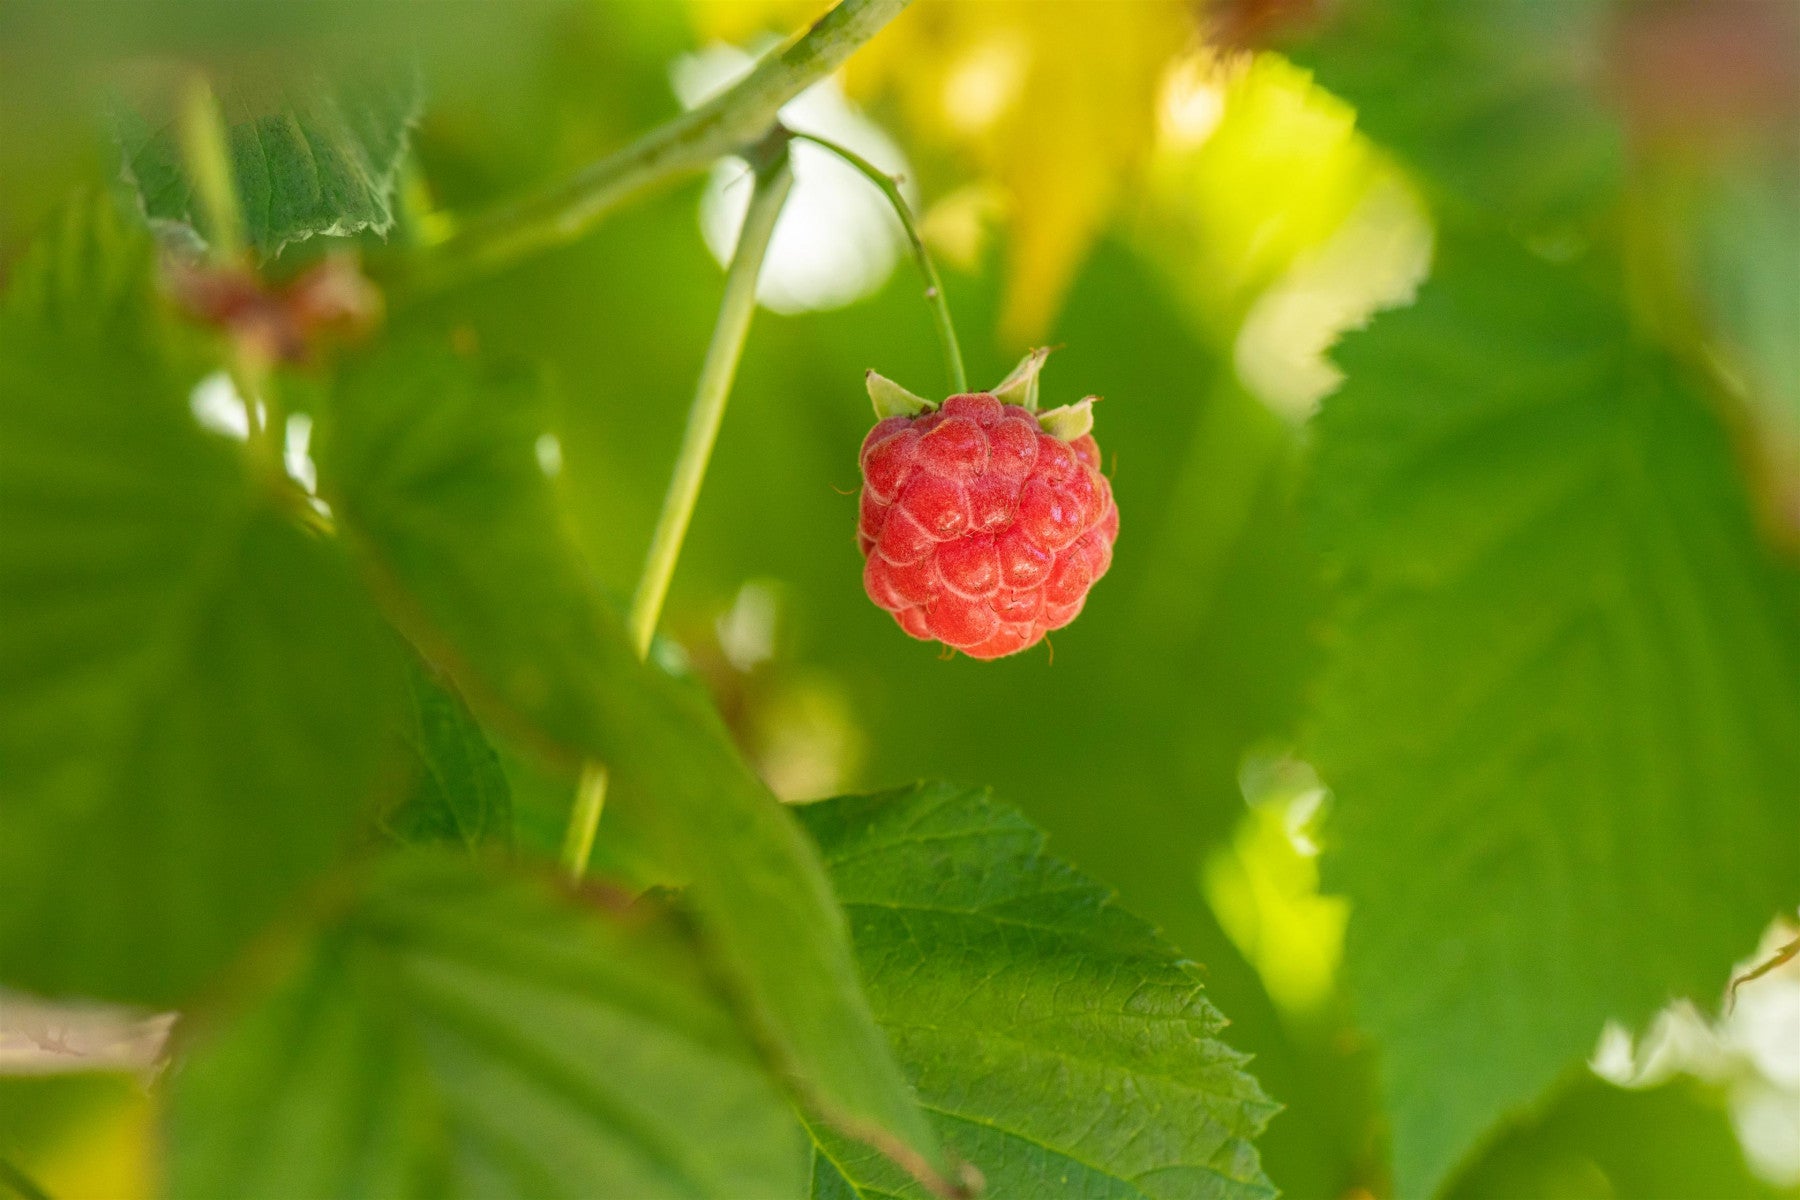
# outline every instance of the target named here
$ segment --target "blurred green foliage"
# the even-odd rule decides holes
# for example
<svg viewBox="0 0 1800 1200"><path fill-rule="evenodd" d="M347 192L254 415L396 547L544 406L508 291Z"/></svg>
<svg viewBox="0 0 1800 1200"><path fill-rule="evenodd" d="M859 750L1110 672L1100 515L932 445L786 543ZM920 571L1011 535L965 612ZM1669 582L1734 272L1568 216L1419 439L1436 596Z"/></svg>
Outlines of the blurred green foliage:
<svg viewBox="0 0 1800 1200"><path fill-rule="evenodd" d="M844 1121L897 1139L929 1162L938 1157L932 1136L910 1102L857 986L842 926L822 871L799 831L732 750L705 700L636 658L616 617L595 600L536 452L547 408L539 372L458 354L438 336L405 333L347 365L320 420L320 480L378 600L401 630L450 673L491 719L528 741L550 762L603 761L646 802L623 806L654 854L678 874L718 969L747 1008L750 1021L811 1102Z"/></svg>
<svg viewBox="0 0 1800 1200"><path fill-rule="evenodd" d="M7 618L0 625L0 671L7 683L0 747L6 766L8 836L0 839L0 935L10 982L42 990L169 1006L193 994L332 857L379 788L386 728L398 680L386 639L339 546L312 539L284 517L277 491L192 418L188 395L205 369L195 347L173 343L149 296L149 241L102 201L82 202L20 268L0 330L0 500L6 512L0 559Z"/></svg>
<svg viewBox="0 0 1800 1200"><path fill-rule="evenodd" d="M401 844L444 840L459 841L472 848L491 841L509 843L514 835L511 788L501 761L448 677L415 658L409 662L408 680L411 720L400 720L402 738L418 759L414 788L382 819L383 828Z"/></svg>
<svg viewBox="0 0 1800 1200"><path fill-rule="evenodd" d="M1793 813L1784 791L1800 773L1800 577L1759 543L1725 440L1690 381L1662 356L1637 350L1611 297L1588 280L1487 236L1447 237L1416 305L1347 340L1339 356L1349 380L1321 415L1313 495L1339 584L1342 650L1320 686L1313 751L1340 804L1330 878L1355 906L1346 958L1364 1022L1386 1047L1397 1179L1406 1193L1426 1191L1495 1117L1528 1102L1593 1045L1593 1028L1611 1017L1639 1027L1673 994L1704 996L1787 899L1794 880ZM1490 1067L1452 1080L1442 1063L1473 1058ZM1657 931L1653 937L1617 936L1633 925Z"/></svg>
<svg viewBox="0 0 1800 1200"><path fill-rule="evenodd" d="M369 876L282 978L229 1026L192 1046L169 1088L169 1193L182 1196L319 1195L565 1194L570 1179L604 1180L622 1196L793 1195L802 1186L805 1157L796 1123L741 1032L682 950L679 931L646 919L624 928L568 905L541 883L506 879L446 856L393 858Z"/></svg>

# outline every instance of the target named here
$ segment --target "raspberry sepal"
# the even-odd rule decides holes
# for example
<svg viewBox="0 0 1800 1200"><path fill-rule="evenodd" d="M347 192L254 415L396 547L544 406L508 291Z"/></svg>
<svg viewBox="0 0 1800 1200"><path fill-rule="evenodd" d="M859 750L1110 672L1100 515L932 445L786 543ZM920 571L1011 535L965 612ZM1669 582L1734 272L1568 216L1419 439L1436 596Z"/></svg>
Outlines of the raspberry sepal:
<svg viewBox="0 0 1800 1200"><path fill-rule="evenodd" d="M911 392L892 380L871 369L865 373L865 384L878 419L894 417L911 417L935 410L939 405Z"/></svg>
<svg viewBox="0 0 1800 1200"><path fill-rule="evenodd" d="M1003 403L1019 405L1030 412L1036 412L1039 406L1039 375L1051 350L1047 347L1032 349L1005 378L990 392Z"/></svg>
<svg viewBox="0 0 1800 1200"><path fill-rule="evenodd" d="M1047 433L1066 443L1071 443L1082 437L1090 434L1094 425L1092 406L1098 397L1090 396L1077 402L1041 413L1038 419L1040 427Z"/></svg>

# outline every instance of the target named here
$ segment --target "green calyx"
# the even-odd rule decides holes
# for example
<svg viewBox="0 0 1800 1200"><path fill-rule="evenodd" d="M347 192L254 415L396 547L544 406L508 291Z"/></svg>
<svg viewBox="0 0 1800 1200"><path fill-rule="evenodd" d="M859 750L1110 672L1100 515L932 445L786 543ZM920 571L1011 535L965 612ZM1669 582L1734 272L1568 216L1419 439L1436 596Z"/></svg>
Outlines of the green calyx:
<svg viewBox="0 0 1800 1200"><path fill-rule="evenodd" d="M1040 347L1030 351L1006 378L991 391L1003 403L1017 404L1034 413L1039 410L1039 376L1051 351L1050 347ZM1076 402L1038 414L1038 422L1041 429L1064 442L1071 442L1091 432L1094 422L1092 407L1098 397L1090 396Z"/></svg>
<svg viewBox="0 0 1800 1200"><path fill-rule="evenodd" d="M1039 376L1050 351L1048 347L1030 351L1006 378L988 393L1005 403L1018 405L1035 414L1041 429L1064 442L1071 442L1091 432L1094 422L1092 407L1098 398L1094 396L1038 414L1039 398ZM871 369L864 374L867 389L878 419L919 416L937 410L941 404L917 395Z"/></svg>
<svg viewBox="0 0 1800 1200"><path fill-rule="evenodd" d="M991 393L1004 403L1017 404L1032 412L1038 411L1039 375L1051 348L1045 347L1031 350L1004 380L993 388Z"/></svg>
<svg viewBox="0 0 1800 1200"><path fill-rule="evenodd" d="M871 369L865 373L865 383L878 420L896 416L916 416L936 409L938 404L917 395Z"/></svg>
<svg viewBox="0 0 1800 1200"><path fill-rule="evenodd" d="M1098 397L1090 396L1077 402L1044 412L1038 416L1039 426L1046 432L1064 442L1071 442L1091 432L1094 422L1092 407Z"/></svg>

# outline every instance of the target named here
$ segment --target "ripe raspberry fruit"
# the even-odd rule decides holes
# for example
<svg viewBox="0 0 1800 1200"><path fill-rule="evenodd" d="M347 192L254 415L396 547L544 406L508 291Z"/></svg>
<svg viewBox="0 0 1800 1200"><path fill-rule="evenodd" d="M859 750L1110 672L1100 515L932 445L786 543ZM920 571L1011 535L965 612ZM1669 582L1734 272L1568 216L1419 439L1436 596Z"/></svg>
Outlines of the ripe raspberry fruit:
<svg viewBox="0 0 1800 1200"><path fill-rule="evenodd" d="M858 546L865 558L864 583L868 596L914 638L939 641L978 659L993 659L1025 650L1079 615L1090 587L1110 568L1119 515L1090 430L1092 398L1040 415L1036 410L1037 376L1046 352L1037 351L992 392L955 395L935 406L871 372L868 386L881 418L863 442Z"/></svg>

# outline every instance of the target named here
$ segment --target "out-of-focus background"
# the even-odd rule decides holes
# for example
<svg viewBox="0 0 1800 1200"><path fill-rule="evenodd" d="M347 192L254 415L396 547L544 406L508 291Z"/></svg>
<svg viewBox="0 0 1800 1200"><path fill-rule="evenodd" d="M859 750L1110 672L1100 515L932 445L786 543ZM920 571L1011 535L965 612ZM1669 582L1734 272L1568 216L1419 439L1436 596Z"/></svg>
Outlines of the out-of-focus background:
<svg viewBox="0 0 1800 1200"><path fill-rule="evenodd" d="M1123 515L1115 568L1051 648L988 664L907 639L863 595L853 535L868 367L926 395L945 390L941 358L898 225L866 182L812 146L795 148L795 195L776 232L755 326L668 606L660 654L703 679L747 754L783 799L803 800L930 777L991 786L1204 966L1213 998L1266 1089L1287 1106L1260 1144L1268 1174L1292 1197L1378 1196L1391 1187L1369 1040L1352 1018L1339 968L1350 902L1319 889L1335 798L1304 752L1321 663L1332 652L1331 585L1302 501L1317 409L1342 378L1328 353L1339 335L1410 301L1432 270L1442 219L1484 210L1545 262L1569 263L1601 243L1618 252L1634 311L1701 355L1735 390L1727 424L1770 545L1800 542L1800 79L1794 6L1760 2L1399 4L1346 30L1323 3L1048 0L920 0L840 72L793 101L785 120L841 141L902 178L942 271L975 383L996 383L1027 346L1056 345L1043 380L1050 405L1098 393L1097 432ZM719 89L823 6L774 0L571 0L567 3L316 5L13 4L0 11L0 273L73 190L118 178L117 125L182 62L285 76L416 55L425 102L398 190L399 243L428 244L470 213L578 166ZM749 183L730 163L613 216L589 237L434 299L480 345L548 363L559 395L554 440L543 443L596 573L621 603L631 593L666 481ZM1678 1004L1648 1028L1597 1030L1593 1061L1492 1134L1450 1185L1461 1196L1754 1196L1800 1193L1800 971L1759 980L1724 1019ZM146 1147L141 1095L85 1098L93 1115L37 1164L59 1196L132 1194ZM111 1025L15 1009L0 1047L8 1071L48 1071L83 1053L118 1052ZM555 846L570 787L506 749L523 843ZM630 840L602 831L599 858L631 873ZM308 261L305 243L278 259L277 274ZM1618 939L1658 939L1625 918Z"/></svg>

